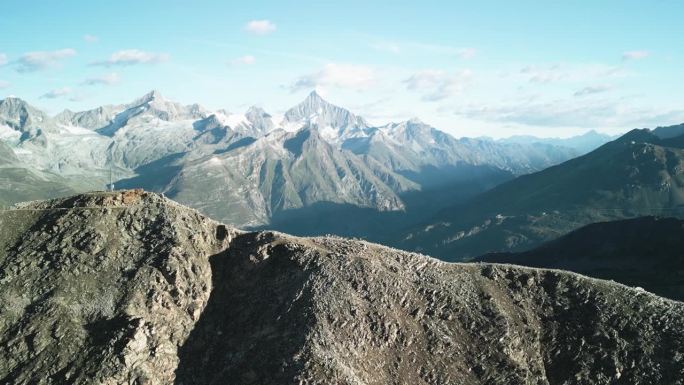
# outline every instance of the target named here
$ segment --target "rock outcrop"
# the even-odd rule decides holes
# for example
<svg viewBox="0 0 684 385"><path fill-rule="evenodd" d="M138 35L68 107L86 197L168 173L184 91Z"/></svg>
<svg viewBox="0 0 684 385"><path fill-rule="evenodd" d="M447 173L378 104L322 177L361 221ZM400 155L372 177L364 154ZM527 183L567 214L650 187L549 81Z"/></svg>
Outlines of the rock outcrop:
<svg viewBox="0 0 684 385"><path fill-rule="evenodd" d="M95 193L48 201L27 203L0 214L0 383L37 384L392 384L681 384L684 377L684 304L610 282L559 271L486 264L453 264L360 241L335 238L300 238L272 232L247 233L225 226L155 194L138 191Z"/></svg>

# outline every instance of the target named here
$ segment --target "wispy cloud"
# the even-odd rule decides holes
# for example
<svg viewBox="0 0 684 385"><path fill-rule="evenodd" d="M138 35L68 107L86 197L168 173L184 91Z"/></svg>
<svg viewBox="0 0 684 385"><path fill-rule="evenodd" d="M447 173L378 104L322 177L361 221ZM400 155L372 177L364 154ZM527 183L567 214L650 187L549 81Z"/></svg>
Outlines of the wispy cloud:
<svg viewBox="0 0 684 385"><path fill-rule="evenodd" d="M276 31L277 27L274 23L269 20L252 20L247 23L244 28L247 32L257 35L266 35Z"/></svg>
<svg viewBox="0 0 684 385"><path fill-rule="evenodd" d="M310 89L318 87L330 87L347 88L360 90L367 89L375 84L377 80L375 71L369 67L358 65L347 64L329 63L316 73L308 74L300 77L288 88L293 92L304 89Z"/></svg>
<svg viewBox="0 0 684 385"><path fill-rule="evenodd" d="M230 60L229 64L234 65L249 65L255 63L256 59L254 56L250 55L246 55L244 56L238 57L231 60Z"/></svg>
<svg viewBox="0 0 684 385"><path fill-rule="evenodd" d="M407 90L420 92L423 94L422 99L426 101L438 101L449 97L461 92L464 88L472 79L472 72L469 70L463 70L456 73L451 73L441 70L424 70L416 73L404 80Z"/></svg>
<svg viewBox="0 0 684 385"><path fill-rule="evenodd" d="M524 67L519 71L520 76L527 79L531 83L542 84L558 82L585 82L595 80L599 80L608 77L613 77L625 75L625 69L618 67L599 64L553 64L549 65L532 65Z"/></svg>
<svg viewBox="0 0 684 385"><path fill-rule="evenodd" d="M120 76L116 73L109 73L98 77L94 77L86 79L80 84L90 86L103 85L114 85L120 83Z"/></svg>
<svg viewBox="0 0 684 385"><path fill-rule="evenodd" d="M8 82L1 80L0 81L0 89L4 89L9 88L11 84Z"/></svg>
<svg viewBox="0 0 684 385"><path fill-rule="evenodd" d="M45 99L55 99L64 97L72 93L72 90L68 87L64 87L62 88L54 89L47 92L41 96L40 97L40 98Z"/></svg>
<svg viewBox="0 0 684 385"><path fill-rule="evenodd" d="M2 66L8 63L8 58L6 54L2 53L0 53L0 66Z"/></svg>
<svg viewBox="0 0 684 385"><path fill-rule="evenodd" d="M88 43L95 43L99 41L99 39L97 36L89 34L85 34L83 37L83 40Z"/></svg>
<svg viewBox="0 0 684 385"><path fill-rule="evenodd" d="M608 85L595 85L593 86L588 86L581 89L577 91L573 94L574 96L579 97L591 95L604 93L610 91L614 87L612 87Z"/></svg>
<svg viewBox="0 0 684 385"><path fill-rule="evenodd" d="M369 47L379 51L389 52L395 54L408 54L415 53L452 56L458 57L462 59L471 59L477 55L477 49L470 47L456 47L438 44L417 42L413 41L394 41L370 36L368 40L370 40Z"/></svg>
<svg viewBox="0 0 684 385"><path fill-rule="evenodd" d="M652 108L646 108L630 104L617 99L593 99L567 98L543 101L534 99L520 100L497 104L473 104L457 108L454 112L457 115L477 120L504 123L511 123L539 127L576 127L597 129L609 127L627 129L635 127L644 127L684 121L684 109L676 110L660 110Z"/></svg>
<svg viewBox="0 0 684 385"><path fill-rule="evenodd" d="M377 41L369 43L370 47L378 51L389 52L394 54L398 54L402 52L402 48L400 44L394 42L384 41Z"/></svg>
<svg viewBox="0 0 684 385"><path fill-rule="evenodd" d="M76 50L69 48L52 51L35 51L26 53L23 55L15 62L17 72L23 73L44 70L58 65L62 59L68 58L76 55Z"/></svg>
<svg viewBox="0 0 684 385"><path fill-rule="evenodd" d="M547 67L528 66L521 69L520 73L528 77L529 82L536 83L547 83L561 80L565 78L567 74L562 70L558 64Z"/></svg>
<svg viewBox="0 0 684 385"><path fill-rule="evenodd" d="M458 49L457 53L460 58L465 59L469 59L474 58L477 54L477 50L473 48L461 48L463 49Z"/></svg>
<svg viewBox="0 0 684 385"><path fill-rule="evenodd" d="M290 60L313 62L324 64L333 61L329 58L315 55L316 54L294 52L289 50L265 49L260 49L256 47L242 44L227 43L223 41L202 40L192 39L183 39L189 43L190 43L217 48L243 51L249 51L253 53L258 53L260 57L278 57L279 59Z"/></svg>
<svg viewBox="0 0 684 385"><path fill-rule="evenodd" d="M143 64L157 64L168 60L171 57L165 53L157 53L144 51L137 49L127 49L125 50L117 51L112 54L109 59L91 63L91 65L108 67L115 66L127 66Z"/></svg>
<svg viewBox="0 0 684 385"><path fill-rule="evenodd" d="M474 58L477 54L477 49L470 47L454 47L449 45L411 41L399 41L389 40L375 36L362 36L362 38L369 42L368 46L376 51L389 52L395 54L414 54L418 55L427 54L431 55L452 56L467 60Z"/></svg>
<svg viewBox="0 0 684 385"><path fill-rule="evenodd" d="M635 50L633 51L627 51L622 54L622 60L625 61L634 60L638 60L643 59L651 55L649 51L641 50Z"/></svg>

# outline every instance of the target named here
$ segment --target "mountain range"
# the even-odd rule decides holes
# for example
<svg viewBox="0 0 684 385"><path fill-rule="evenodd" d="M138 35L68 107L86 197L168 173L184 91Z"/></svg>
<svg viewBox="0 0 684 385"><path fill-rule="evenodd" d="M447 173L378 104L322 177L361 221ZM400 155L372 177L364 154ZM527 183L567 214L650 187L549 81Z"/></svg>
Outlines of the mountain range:
<svg viewBox="0 0 684 385"><path fill-rule="evenodd" d="M502 184L467 201L442 211L427 221L398 236L395 243L406 249L418 250L450 260L466 259L491 252L526 250L591 223L652 215L684 217L684 124L653 129L635 129L587 154L535 173L524 175Z"/></svg>
<svg viewBox="0 0 684 385"><path fill-rule="evenodd" d="M141 187L160 192L222 221L245 227L276 226L288 228L296 217L298 223L309 223L325 207L331 218L348 209L363 211L368 217L383 218L389 213L416 212L401 221L402 225L418 219L425 219L445 207L519 175L540 170L580 155L586 147L558 143L506 141L466 138L457 139L416 119L377 126L345 109L327 102L315 92L277 118L258 107L250 107L245 114L230 113L224 110L210 111L197 104L183 105L166 99L156 90L127 104L109 105L82 112L66 111L51 117L18 98L0 100L0 137L7 160L2 161L2 177L9 182L0 191L0 202L8 204L29 198L45 198L78 191L101 189L112 181L118 188ZM326 223L299 227L302 233L320 232L341 224L332 220ZM35 180L36 193L21 196L21 180ZM589 135L596 147L610 139L606 136ZM352 217L343 223L355 236Z"/></svg>

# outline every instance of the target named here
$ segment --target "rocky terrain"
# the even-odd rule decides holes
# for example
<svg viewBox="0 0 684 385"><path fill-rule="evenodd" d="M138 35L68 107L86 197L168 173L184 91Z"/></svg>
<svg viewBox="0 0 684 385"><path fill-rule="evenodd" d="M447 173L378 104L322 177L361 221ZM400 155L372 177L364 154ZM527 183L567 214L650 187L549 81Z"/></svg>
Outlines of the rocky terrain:
<svg viewBox="0 0 684 385"><path fill-rule="evenodd" d="M300 238L272 232L250 233L227 227L161 196L137 190L108 193L94 193L21 205L0 215L0 383L25 384L333 384L683 384L684 375L684 305L630 287L560 271L487 264L454 264L365 242L338 238Z"/></svg>

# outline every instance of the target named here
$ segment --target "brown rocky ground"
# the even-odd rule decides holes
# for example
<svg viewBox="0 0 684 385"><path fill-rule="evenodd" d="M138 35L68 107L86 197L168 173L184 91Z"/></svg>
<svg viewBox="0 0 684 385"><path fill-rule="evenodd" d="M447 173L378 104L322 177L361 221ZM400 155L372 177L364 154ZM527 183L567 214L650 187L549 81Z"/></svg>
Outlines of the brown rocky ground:
<svg viewBox="0 0 684 385"><path fill-rule="evenodd" d="M0 214L0 383L25 384L581 384L683 384L684 374L684 305L636 289L567 272L485 264L453 264L360 241L331 238L299 238L273 232L247 233L229 228L155 194L136 191L96 193L49 201L28 203Z"/></svg>

